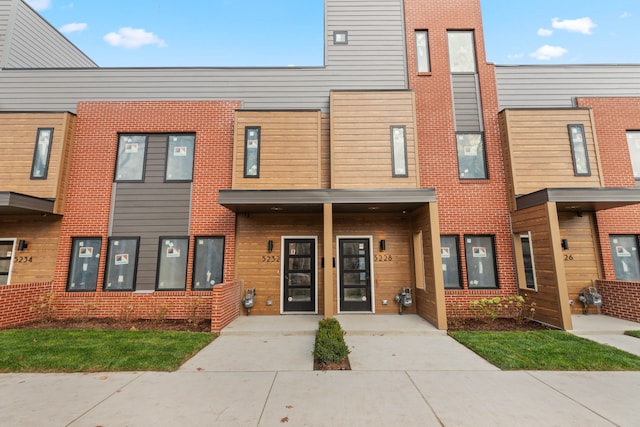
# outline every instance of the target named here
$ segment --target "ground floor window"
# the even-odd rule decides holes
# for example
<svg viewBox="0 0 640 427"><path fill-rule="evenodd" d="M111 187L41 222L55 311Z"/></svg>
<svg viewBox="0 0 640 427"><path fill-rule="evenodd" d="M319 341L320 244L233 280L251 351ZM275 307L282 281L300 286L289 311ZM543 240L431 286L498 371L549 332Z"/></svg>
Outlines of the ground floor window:
<svg viewBox="0 0 640 427"><path fill-rule="evenodd" d="M452 289L461 289L462 285L459 260L459 237L455 235L451 236L444 235L440 237L441 245L442 269L444 280L444 287Z"/></svg>
<svg viewBox="0 0 640 427"><path fill-rule="evenodd" d="M102 238L98 237L74 237L72 240L72 249L67 286L67 291L95 291L97 286L97 282L100 254Z"/></svg>
<svg viewBox="0 0 640 427"><path fill-rule="evenodd" d="M5 285L10 283L10 275L12 264L13 257L14 253L14 240L0 240L0 285Z"/></svg>
<svg viewBox="0 0 640 427"><path fill-rule="evenodd" d="M535 272L535 267L532 241L530 232L519 235L522 257L522 263L524 274L524 284L526 289L537 290L537 282Z"/></svg>
<svg viewBox="0 0 640 427"><path fill-rule="evenodd" d="M189 237L160 237L158 259L157 290L185 290L186 285L187 261L189 242Z"/></svg>
<svg viewBox="0 0 640 427"><path fill-rule="evenodd" d="M135 288L136 268L138 255L139 237L110 237L109 241L104 287L104 291L133 291Z"/></svg>
<svg viewBox="0 0 640 427"><path fill-rule="evenodd" d="M468 285L470 289L477 288L497 288L498 284L495 257L495 253L494 236L486 235L465 235L465 252L467 272Z"/></svg>
<svg viewBox="0 0 640 427"><path fill-rule="evenodd" d="M632 281L640 281L640 261L638 251L638 235L611 235L610 240L615 274L617 280Z"/></svg>
<svg viewBox="0 0 640 427"><path fill-rule="evenodd" d="M194 259L193 290L209 290L213 288L215 284L221 283L223 279L224 253L225 240L224 237L195 237Z"/></svg>

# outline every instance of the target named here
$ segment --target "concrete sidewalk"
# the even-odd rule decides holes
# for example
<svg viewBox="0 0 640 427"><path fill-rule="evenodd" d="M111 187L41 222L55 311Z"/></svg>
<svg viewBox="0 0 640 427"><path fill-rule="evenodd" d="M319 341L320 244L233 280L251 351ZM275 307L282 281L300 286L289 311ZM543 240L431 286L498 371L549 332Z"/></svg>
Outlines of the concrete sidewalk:
<svg viewBox="0 0 640 427"><path fill-rule="evenodd" d="M254 317L238 319L215 341L174 373L39 374L0 374L0 426L308 426L509 426L568 426L638 426L640 421L640 372L502 372L416 316L349 316L338 318L347 332L352 371L321 372L312 370L313 333L318 319L302 316Z"/></svg>
<svg viewBox="0 0 640 427"><path fill-rule="evenodd" d="M633 322L602 315L573 315L572 318L574 329L569 332L581 337L618 348L633 354L640 356L640 339L633 337L624 335L624 331L631 330L640 330L640 323Z"/></svg>

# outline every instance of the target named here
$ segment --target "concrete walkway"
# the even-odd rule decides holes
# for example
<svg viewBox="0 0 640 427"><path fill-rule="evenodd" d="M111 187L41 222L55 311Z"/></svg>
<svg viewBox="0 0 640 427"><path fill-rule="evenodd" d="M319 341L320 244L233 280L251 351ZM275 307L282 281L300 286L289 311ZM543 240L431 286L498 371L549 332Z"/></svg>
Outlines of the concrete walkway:
<svg viewBox="0 0 640 427"><path fill-rule="evenodd" d="M339 319L347 333L352 371L321 372L312 370L312 347L318 317L311 316L242 317L226 328L217 340L173 373L19 374L0 374L0 426L326 426L552 426L640 426L640 372L502 372L416 316L394 316L341 315Z"/></svg>
<svg viewBox="0 0 640 427"><path fill-rule="evenodd" d="M572 315L572 321L574 329L570 332L578 336L615 347L636 355L640 356L640 339L633 337L624 335L624 331L631 330L640 330L640 323L633 322L602 315Z"/></svg>

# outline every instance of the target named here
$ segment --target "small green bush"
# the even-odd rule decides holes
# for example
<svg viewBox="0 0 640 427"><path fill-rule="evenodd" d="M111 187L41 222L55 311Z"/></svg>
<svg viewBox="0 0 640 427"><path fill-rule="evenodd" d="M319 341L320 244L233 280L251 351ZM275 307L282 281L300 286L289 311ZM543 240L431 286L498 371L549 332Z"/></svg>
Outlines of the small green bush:
<svg viewBox="0 0 640 427"><path fill-rule="evenodd" d="M314 357L324 363L339 362L345 359L349 355L349 350L344 340L344 332L336 319L332 318L329 318L319 321L319 327L316 336L314 351Z"/></svg>

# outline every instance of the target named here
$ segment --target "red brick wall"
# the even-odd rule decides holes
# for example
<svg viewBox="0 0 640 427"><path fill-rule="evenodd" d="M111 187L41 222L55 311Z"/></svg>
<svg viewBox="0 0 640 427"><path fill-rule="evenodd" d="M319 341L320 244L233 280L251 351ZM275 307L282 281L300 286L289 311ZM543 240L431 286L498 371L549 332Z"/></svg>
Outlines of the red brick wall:
<svg viewBox="0 0 640 427"><path fill-rule="evenodd" d="M600 157L606 187L625 187L634 188L636 184L634 177L628 146L626 134L626 130L640 130L640 98L577 98L577 106L582 107L591 107L593 112ZM625 207L597 212L598 233L603 264L604 278L608 280L615 280L615 275L612 258L609 235L614 234L640 234L640 205L633 205Z"/></svg>
<svg viewBox="0 0 640 427"><path fill-rule="evenodd" d="M49 300L52 289L52 282L40 282L42 283L14 284L0 286L0 329L13 327L38 320L41 315L48 311L47 302L52 302L51 307L55 307L55 299Z"/></svg>
<svg viewBox="0 0 640 427"><path fill-rule="evenodd" d="M218 333L231 322L240 316L241 308L241 290L244 284L242 280L235 281L226 283L215 287L212 299L211 310L211 331Z"/></svg>
<svg viewBox="0 0 640 427"><path fill-rule="evenodd" d="M598 280L595 285L602 296L603 302L601 309L602 314L636 322L640 322L640 282L630 282L611 280Z"/></svg>
<svg viewBox="0 0 640 427"><path fill-rule="evenodd" d="M465 304L470 300L496 295L515 295L516 287L508 199L499 134L497 94L493 66L486 63L481 14L479 0L405 0L408 65L410 87L416 90L416 116L418 129L421 183L422 188L435 188L438 201L441 234L458 234L463 245L463 234L491 234L496 236L495 240L497 256L499 290L467 290L445 290L447 301ZM459 179L448 52L447 33L451 29L475 29L475 39L479 81L484 119L487 163L489 179L478 181ZM414 30L428 30L431 67L431 73L417 75ZM465 284L466 274L464 251L461 247L460 259Z"/></svg>
<svg viewBox="0 0 640 427"><path fill-rule="evenodd" d="M74 316L87 311L95 312L96 317L115 317L130 311L134 317L156 317L159 311L166 311L166 318L185 318L196 304L210 316L212 292L191 291L189 284L184 292L156 292L152 294L106 293L101 292L105 265L112 188L119 132L148 133L194 132L196 136L190 231L191 235L221 235L226 237L224 282L232 281L234 277L235 237L235 214L217 204L218 189L231 189L234 112L241 104L235 101L137 101L133 102L82 102L78 104L76 136L69 175L68 199L61 227L61 235L53 289L61 296L59 316L64 317ZM72 236L101 236L103 241L97 291L89 293L65 293ZM187 284L191 283L193 250L190 244Z"/></svg>

